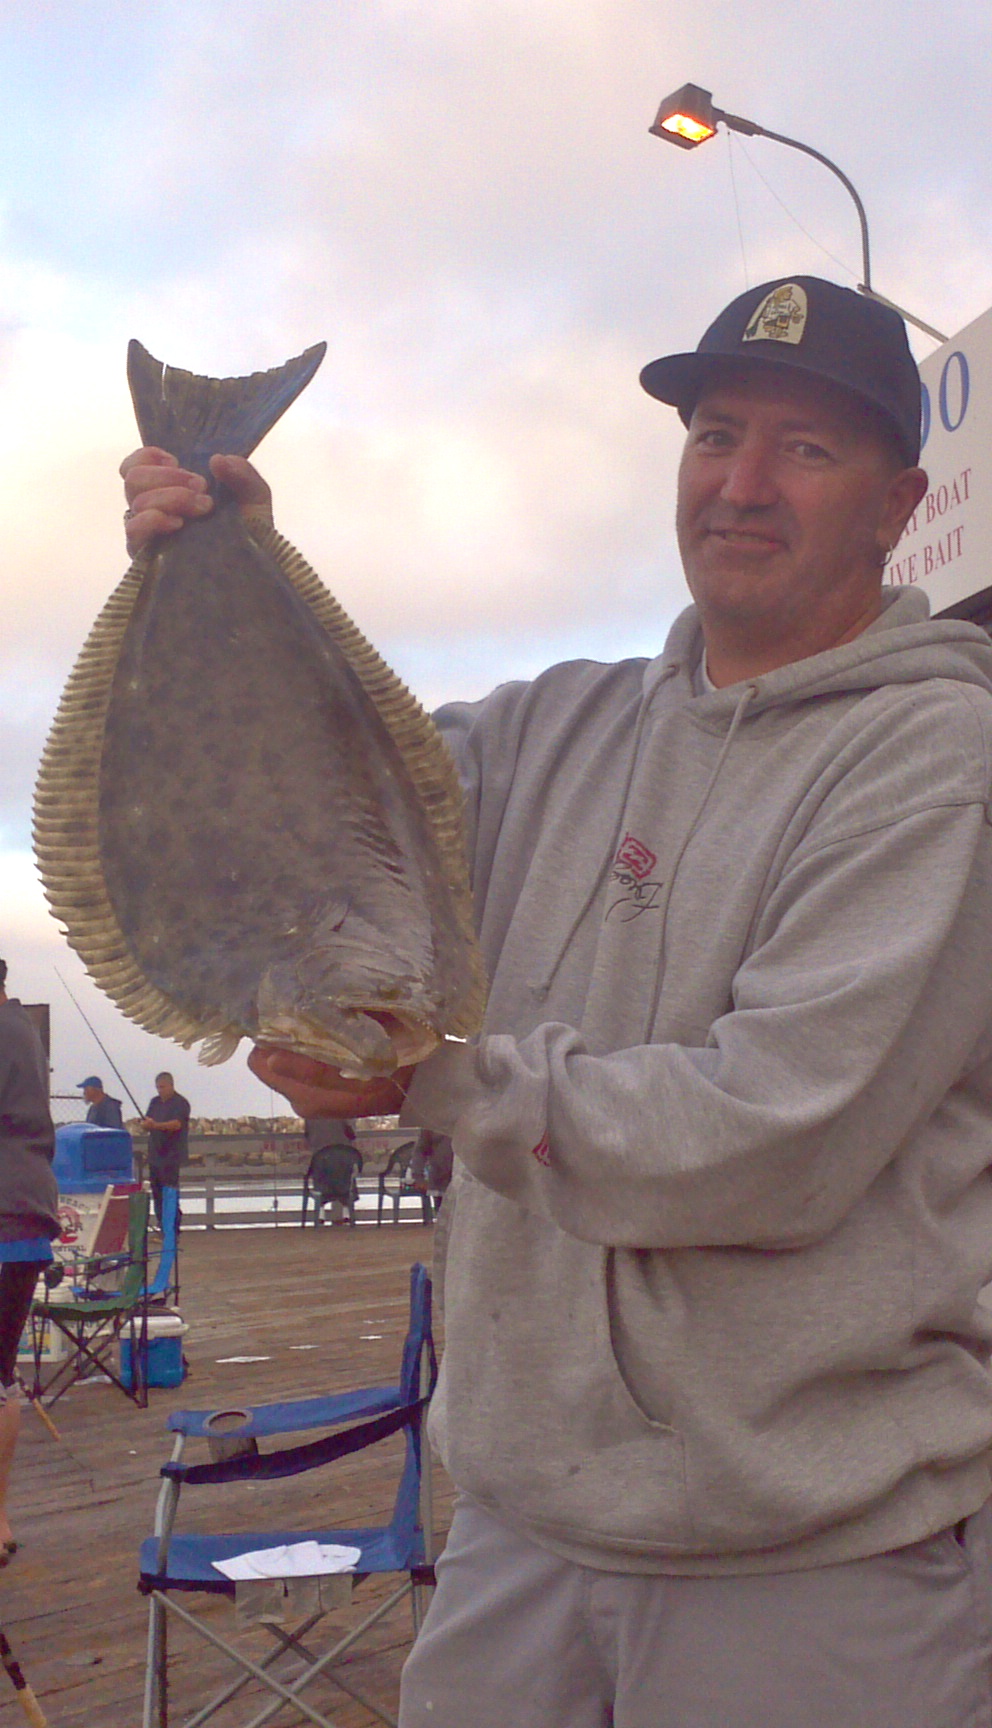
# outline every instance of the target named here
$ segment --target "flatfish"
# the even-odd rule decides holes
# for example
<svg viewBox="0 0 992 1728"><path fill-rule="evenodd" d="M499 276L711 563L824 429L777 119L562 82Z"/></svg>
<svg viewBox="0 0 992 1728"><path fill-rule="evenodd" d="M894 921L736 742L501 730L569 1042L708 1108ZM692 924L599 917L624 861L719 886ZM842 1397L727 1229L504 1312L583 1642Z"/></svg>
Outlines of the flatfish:
<svg viewBox="0 0 992 1728"><path fill-rule="evenodd" d="M314 1057L357 1077L390 1073L399 1061L419 1061L446 1035L470 1036L481 1022L486 987L474 930L462 829L462 797L453 764L433 723L300 556L268 523L247 522L208 471L212 453L249 454L312 377L323 356L324 344L269 372L220 381L165 367L132 341L127 372L143 442L169 449L183 466L205 474L216 510L139 554L97 619L68 680L43 754L35 794L35 848L48 903L94 979L128 1016L152 1032L200 1047L200 1061L222 1062L245 1037Z"/></svg>

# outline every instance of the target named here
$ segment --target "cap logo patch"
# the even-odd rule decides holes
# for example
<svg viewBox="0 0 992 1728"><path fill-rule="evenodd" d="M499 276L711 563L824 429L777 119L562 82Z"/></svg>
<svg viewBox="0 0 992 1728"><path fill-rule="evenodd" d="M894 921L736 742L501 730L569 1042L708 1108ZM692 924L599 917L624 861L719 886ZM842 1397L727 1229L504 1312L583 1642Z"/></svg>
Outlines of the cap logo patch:
<svg viewBox="0 0 992 1728"><path fill-rule="evenodd" d="M773 290L762 302L745 328L742 337L744 343L761 339L798 345L803 338L808 312L807 294L799 284L787 284Z"/></svg>

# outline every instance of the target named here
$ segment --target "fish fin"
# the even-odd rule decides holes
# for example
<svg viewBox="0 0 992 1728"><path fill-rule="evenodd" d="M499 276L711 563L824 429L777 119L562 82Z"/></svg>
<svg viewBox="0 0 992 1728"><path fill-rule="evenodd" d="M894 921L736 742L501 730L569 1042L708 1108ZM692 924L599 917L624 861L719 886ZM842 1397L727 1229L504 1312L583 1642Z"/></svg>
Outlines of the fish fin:
<svg viewBox="0 0 992 1728"><path fill-rule="evenodd" d="M346 657L398 748L429 819L456 914L458 928L465 944L471 982L448 1029L455 1036L469 1037L480 1029L487 995L484 966L475 933L473 904L464 844L464 797L452 758L430 716L363 635L302 556L275 528L254 522L249 527L254 539L274 560Z"/></svg>
<svg viewBox="0 0 992 1728"><path fill-rule="evenodd" d="M129 950L105 885L99 846L99 779L105 720L121 642L149 568L149 554L140 554L103 607L70 674L44 749L35 788L34 839L36 860L49 907L97 984L108 994L125 1015L149 1031L184 1043L222 1030L221 1026L204 1027L146 979Z"/></svg>
<svg viewBox="0 0 992 1728"><path fill-rule="evenodd" d="M326 343L317 344L282 366L241 378L215 379L168 366L155 358L134 338L128 346L128 379L142 442L168 450L186 468L206 474L212 454L249 455L310 381L326 353Z"/></svg>
<svg viewBox="0 0 992 1728"><path fill-rule="evenodd" d="M236 1052L243 1035L236 1027L228 1026L204 1039L197 1058L202 1065L217 1065L226 1061Z"/></svg>

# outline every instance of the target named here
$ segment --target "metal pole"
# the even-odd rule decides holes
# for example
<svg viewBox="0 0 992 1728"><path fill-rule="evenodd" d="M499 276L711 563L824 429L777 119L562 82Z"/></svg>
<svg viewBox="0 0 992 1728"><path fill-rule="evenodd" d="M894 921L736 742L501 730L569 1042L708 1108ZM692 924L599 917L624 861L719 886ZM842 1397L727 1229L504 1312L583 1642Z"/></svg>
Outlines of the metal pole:
<svg viewBox="0 0 992 1728"><path fill-rule="evenodd" d="M952 339L909 312L873 288L859 283L860 292L895 311L906 321L943 344Z"/></svg>
<svg viewBox="0 0 992 1728"><path fill-rule="evenodd" d="M803 142L767 129L742 117L715 110L716 120L722 120L730 129L748 136L758 136L768 138L798 150L825 165L843 184L854 201L858 214L861 231L863 263L864 291L871 293L869 242L867 218L862 201L854 185L839 167L821 152Z"/></svg>
<svg viewBox="0 0 992 1728"><path fill-rule="evenodd" d="M941 343L948 341L948 337L875 290L871 283L868 224L863 202L849 177L826 155L801 141L765 128L745 118L716 109L713 115L730 129L747 136L764 137L800 151L826 166L843 184L855 204L861 229L863 282L857 285L859 292L894 310L906 321Z"/></svg>

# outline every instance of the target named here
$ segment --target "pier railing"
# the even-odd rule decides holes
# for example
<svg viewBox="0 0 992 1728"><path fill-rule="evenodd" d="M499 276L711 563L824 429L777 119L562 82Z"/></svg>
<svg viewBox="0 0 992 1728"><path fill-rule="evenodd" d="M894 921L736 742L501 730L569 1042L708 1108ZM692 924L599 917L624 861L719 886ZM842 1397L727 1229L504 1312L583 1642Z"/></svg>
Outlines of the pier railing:
<svg viewBox="0 0 992 1728"><path fill-rule="evenodd" d="M303 1137L295 1134L246 1135L190 1136L190 1159L182 1174L182 1203L185 1227L210 1229L254 1225L300 1225L303 1179L311 1155ZM378 1193L378 1177L393 1149L415 1137L410 1130L359 1129L355 1135L364 1163L359 1183L359 1218L368 1217ZM135 1137L135 1157L139 1179L146 1174L147 1142ZM414 1196L412 1206L402 1209L412 1220L421 1216L419 1201Z"/></svg>

